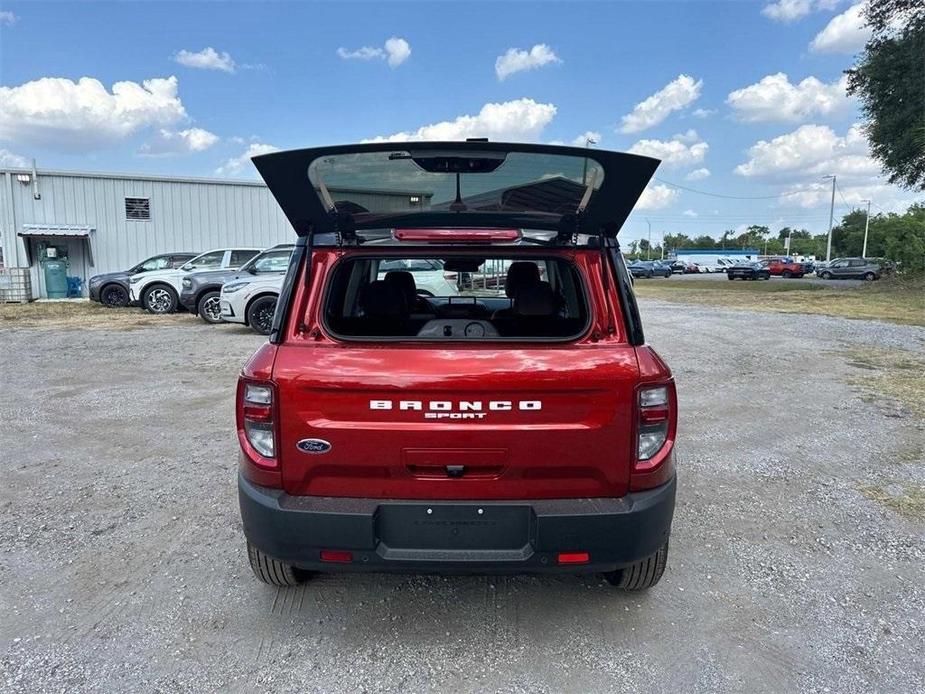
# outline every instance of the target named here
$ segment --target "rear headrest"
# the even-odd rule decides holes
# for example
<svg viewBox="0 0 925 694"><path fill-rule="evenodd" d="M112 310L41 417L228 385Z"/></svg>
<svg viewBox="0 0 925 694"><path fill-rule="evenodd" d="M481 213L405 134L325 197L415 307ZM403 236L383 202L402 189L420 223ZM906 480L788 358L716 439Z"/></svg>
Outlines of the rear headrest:
<svg viewBox="0 0 925 694"><path fill-rule="evenodd" d="M392 270L385 273L384 281L395 286L404 294L409 306L413 304L417 298L417 293L416 284L412 273L406 271Z"/></svg>
<svg viewBox="0 0 925 694"><path fill-rule="evenodd" d="M360 303L366 315L373 318L401 318L407 316L409 310L404 293L395 285L382 280L378 280L370 283L363 288L360 299Z"/></svg>
<svg viewBox="0 0 925 694"><path fill-rule="evenodd" d="M513 313L518 316L551 316L558 310L558 300L549 283L544 281L536 281L520 288L514 298L513 305Z"/></svg>
<svg viewBox="0 0 925 694"><path fill-rule="evenodd" d="M511 264L507 272L505 284L505 293L510 299L515 297L519 288L523 286L540 280L539 268L535 263L522 261L518 261Z"/></svg>

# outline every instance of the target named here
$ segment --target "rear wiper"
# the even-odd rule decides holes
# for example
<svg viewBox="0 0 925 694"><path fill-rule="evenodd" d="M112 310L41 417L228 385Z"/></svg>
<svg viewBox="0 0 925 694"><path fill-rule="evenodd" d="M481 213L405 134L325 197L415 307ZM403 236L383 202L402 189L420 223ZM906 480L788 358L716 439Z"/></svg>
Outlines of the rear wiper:
<svg viewBox="0 0 925 694"><path fill-rule="evenodd" d="M577 208L576 213L582 213L587 206L594 188L597 176L597 169L592 169L589 178L588 183Z"/></svg>
<svg viewBox="0 0 925 694"><path fill-rule="evenodd" d="M454 202L449 205L449 211L456 212L463 212L468 210L468 208L463 201L461 197L460 178L460 173L456 173L456 196Z"/></svg>

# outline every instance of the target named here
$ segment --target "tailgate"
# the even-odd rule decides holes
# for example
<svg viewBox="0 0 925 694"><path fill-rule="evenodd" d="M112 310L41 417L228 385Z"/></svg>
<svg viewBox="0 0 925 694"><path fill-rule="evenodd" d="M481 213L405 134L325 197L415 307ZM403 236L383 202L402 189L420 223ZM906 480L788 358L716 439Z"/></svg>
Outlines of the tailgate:
<svg viewBox="0 0 925 694"><path fill-rule="evenodd" d="M297 495L414 499L521 499L622 496L627 490L632 451L634 389L639 372L633 347L603 343L531 348L464 347L440 348L377 346L280 346L273 374L279 388L280 436L279 454L285 491ZM325 444L298 443L307 439L321 439Z"/></svg>

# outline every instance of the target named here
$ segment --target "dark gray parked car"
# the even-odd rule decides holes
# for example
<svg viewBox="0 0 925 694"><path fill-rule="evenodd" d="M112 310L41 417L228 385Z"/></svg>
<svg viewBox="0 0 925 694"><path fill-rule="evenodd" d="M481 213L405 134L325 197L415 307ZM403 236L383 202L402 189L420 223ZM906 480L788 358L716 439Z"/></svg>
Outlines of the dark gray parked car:
<svg viewBox="0 0 925 694"><path fill-rule="evenodd" d="M176 252L153 256L125 271L108 273L92 276L88 282L88 291L90 300L99 302L110 307L123 307L129 303L129 277L134 274L165 269L178 268L199 254L188 252Z"/></svg>
<svg viewBox="0 0 925 694"><path fill-rule="evenodd" d="M838 258L834 259L824 267L817 268L816 273L819 278L824 279L863 279L867 281L872 281L880 278L883 273L883 267L882 262L876 259L855 257L857 258Z"/></svg>
<svg viewBox="0 0 925 694"><path fill-rule="evenodd" d="M265 257L278 255L287 259L291 253L293 246L289 244L281 244L260 252L239 268L220 271L191 272L181 280L182 287L178 302L192 313L198 314L206 322L213 324L222 322L219 298L223 284L229 281L253 277L255 263Z"/></svg>

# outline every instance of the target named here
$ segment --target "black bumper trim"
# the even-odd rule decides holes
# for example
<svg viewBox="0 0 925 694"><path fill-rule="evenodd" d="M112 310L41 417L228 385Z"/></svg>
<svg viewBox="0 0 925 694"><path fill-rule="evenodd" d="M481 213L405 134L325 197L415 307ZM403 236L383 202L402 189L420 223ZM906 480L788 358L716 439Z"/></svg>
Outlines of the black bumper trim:
<svg viewBox="0 0 925 694"><path fill-rule="evenodd" d="M288 496L284 491L258 486L239 476L239 499L244 531L248 541L270 557L304 569L327 571L374 571L480 573L524 573L612 571L649 556L668 541L675 503L676 479L655 489L627 494L621 498L595 498L513 501L432 501ZM511 536L510 546L495 546L506 527L492 527L492 517L512 522L511 509L521 509L527 517L520 546ZM350 550L354 555L351 563L321 562L321 549ZM589 563L557 565L558 552L589 552ZM396 518L417 527L402 539L401 522L396 526ZM452 545L471 531L469 543L461 548ZM472 520L456 520L471 512ZM469 528L484 524L484 532ZM450 518L436 523L429 519ZM425 515L430 508L434 515Z"/></svg>

